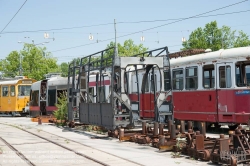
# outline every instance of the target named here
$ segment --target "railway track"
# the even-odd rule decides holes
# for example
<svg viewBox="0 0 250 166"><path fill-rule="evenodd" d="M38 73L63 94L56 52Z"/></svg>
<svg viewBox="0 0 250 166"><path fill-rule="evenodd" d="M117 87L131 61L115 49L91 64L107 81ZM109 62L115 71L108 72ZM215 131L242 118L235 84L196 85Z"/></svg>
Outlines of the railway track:
<svg viewBox="0 0 250 166"><path fill-rule="evenodd" d="M30 131L14 125L0 123L0 125L3 125L11 127L15 130L16 129L23 132L28 133L28 134L44 140L52 144L64 149L77 155L92 161L93 162L99 165L107 166L116 165L117 165L117 161L121 161L121 163L132 165L142 165L140 164L121 157L99 150L83 144L79 142L72 140L47 132L40 130L42 131L36 131L40 133L38 134L34 133L34 129L30 129ZM18 153L19 156L23 158L23 160L27 160L30 166L31 164L35 165L33 161L33 164L25 155L18 151L19 150L13 146L18 145L23 145L22 143L16 144L17 143L12 143L12 144L5 141L6 145L10 146L14 151ZM78 147L77 150L73 150L75 149L71 147ZM101 159L96 159L99 157L97 156L103 156L99 158ZM34 144L32 143L24 143L27 144ZM65 142L66 139L69 142ZM81 149L78 148L81 147Z"/></svg>
<svg viewBox="0 0 250 166"><path fill-rule="evenodd" d="M4 139L1 137L0 136L0 140L6 145L14 152L26 163L31 166L37 166L27 158L19 151L13 146Z"/></svg>

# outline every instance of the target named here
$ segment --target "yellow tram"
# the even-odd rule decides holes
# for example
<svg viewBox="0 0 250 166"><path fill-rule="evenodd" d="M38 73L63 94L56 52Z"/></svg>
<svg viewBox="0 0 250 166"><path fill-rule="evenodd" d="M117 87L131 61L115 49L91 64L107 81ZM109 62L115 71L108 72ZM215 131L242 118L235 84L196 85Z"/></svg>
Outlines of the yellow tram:
<svg viewBox="0 0 250 166"><path fill-rule="evenodd" d="M0 112L2 116L6 116L13 115L11 116L21 115L21 113L28 113L28 110L27 110L30 99L30 92L31 86L36 80L28 78L24 76L16 76L15 78L1 79L0 80Z"/></svg>

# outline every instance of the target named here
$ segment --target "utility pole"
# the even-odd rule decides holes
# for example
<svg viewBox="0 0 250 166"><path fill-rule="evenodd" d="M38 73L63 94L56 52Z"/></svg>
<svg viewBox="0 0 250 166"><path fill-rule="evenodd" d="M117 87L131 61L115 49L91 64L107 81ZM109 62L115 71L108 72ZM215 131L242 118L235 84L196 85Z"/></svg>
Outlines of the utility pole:
<svg viewBox="0 0 250 166"><path fill-rule="evenodd" d="M115 56L119 55L118 54L118 51L116 37L116 20L114 18L114 23L115 37Z"/></svg>

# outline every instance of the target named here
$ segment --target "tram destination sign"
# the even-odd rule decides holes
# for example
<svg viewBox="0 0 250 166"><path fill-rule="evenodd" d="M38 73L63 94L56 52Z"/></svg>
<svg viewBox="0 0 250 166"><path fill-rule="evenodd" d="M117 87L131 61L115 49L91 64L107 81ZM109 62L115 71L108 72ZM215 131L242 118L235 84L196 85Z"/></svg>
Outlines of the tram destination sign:
<svg viewBox="0 0 250 166"><path fill-rule="evenodd" d="M22 81L22 84L32 84L32 81L24 80L26 81Z"/></svg>

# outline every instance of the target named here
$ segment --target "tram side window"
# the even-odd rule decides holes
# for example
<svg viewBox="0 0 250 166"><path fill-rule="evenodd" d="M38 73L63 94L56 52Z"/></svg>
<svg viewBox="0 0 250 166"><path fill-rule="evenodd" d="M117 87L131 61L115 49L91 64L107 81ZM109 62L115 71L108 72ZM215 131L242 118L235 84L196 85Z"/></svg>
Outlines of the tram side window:
<svg viewBox="0 0 250 166"><path fill-rule="evenodd" d="M33 103L30 105L34 106L38 106L39 92L37 89L36 91L32 91L32 95L31 93L32 98L31 101L32 99L31 103Z"/></svg>
<svg viewBox="0 0 250 166"><path fill-rule="evenodd" d="M8 95L9 87L8 86L2 86L2 96L5 97L10 96Z"/></svg>
<svg viewBox="0 0 250 166"><path fill-rule="evenodd" d="M238 87L249 86L250 86L250 61L246 61L242 62L237 62L236 65L236 84Z"/></svg>
<svg viewBox="0 0 250 166"><path fill-rule="evenodd" d="M15 86L13 84L10 88L10 92L12 93L10 93L12 97L15 96Z"/></svg>
<svg viewBox="0 0 250 166"><path fill-rule="evenodd" d="M126 95L129 91L129 87L128 89L129 83L128 76L126 72L125 71L124 78L124 88Z"/></svg>
<svg viewBox="0 0 250 166"><path fill-rule="evenodd" d="M98 87L99 89L99 94L100 100L99 98L100 102L101 103L102 103L106 101L105 96L105 86Z"/></svg>
<svg viewBox="0 0 250 166"><path fill-rule="evenodd" d="M158 90L157 87L158 89L157 84L157 75L155 74L153 75L151 75L151 92L158 91Z"/></svg>
<svg viewBox="0 0 250 166"><path fill-rule="evenodd" d="M164 71L164 90L167 91L171 89L170 78L170 72L168 71Z"/></svg>
<svg viewBox="0 0 250 166"><path fill-rule="evenodd" d="M55 106L56 102L56 89L49 89L48 92L48 106Z"/></svg>
<svg viewBox="0 0 250 166"><path fill-rule="evenodd" d="M205 65L203 68L203 87L206 88L214 88L215 83L215 79L213 78L215 78L215 74L214 65Z"/></svg>
<svg viewBox="0 0 250 166"><path fill-rule="evenodd" d="M178 70L173 70L173 89L176 90L183 90L183 69L176 69Z"/></svg>
<svg viewBox="0 0 250 166"><path fill-rule="evenodd" d="M231 66L220 66L219 69L219 84L220 88L230 88L232 84L231 81Z"/></svg>
<svg viewBox="0 0 250 166"><path fill-rule="evenodd" d="M149 73L145 84L145 92L149 92L149 80L150 82Z"/></svg>
<svg viewBox="0 0 250 166"><path fill-rule="evenodd" d="M189 67L191 68L186 68L186 89L197 89L198 87L198 72L197 67Z"/></svg>

